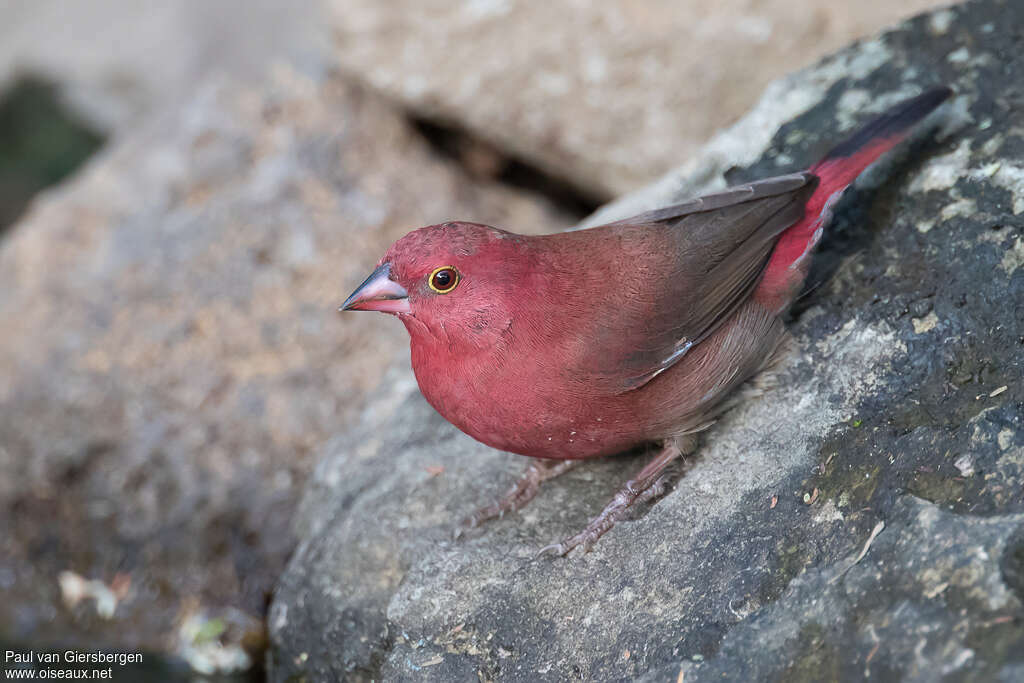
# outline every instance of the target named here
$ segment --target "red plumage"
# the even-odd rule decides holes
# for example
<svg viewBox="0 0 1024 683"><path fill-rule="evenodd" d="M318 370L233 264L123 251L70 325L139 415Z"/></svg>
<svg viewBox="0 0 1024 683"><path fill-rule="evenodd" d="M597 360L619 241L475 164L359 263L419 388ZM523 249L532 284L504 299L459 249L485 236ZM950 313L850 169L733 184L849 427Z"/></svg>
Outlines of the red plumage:
<svg viewBox="0 0 1024 683"><path fill-rule="evenodd" d="M643 443L661 442L665 448L584 532L554 548L563 553L580 543L589 546L632 504L664 486L661 469L688 446L689 436L712 423L730 393L772 361L787 335L779 317L799 291L833 202L864 168L905 137L911 126L949 97L950 90L941 87L903 103L869 124L806 172L764 180L597 228L542 236L524 236L473 223L446 223L418 229L395 243L379 262L377 271L348 299L342 309L382 310L399 316L411 336L412 365L422 392L433 407L462 431L492 447L545 460L534 464L505 500L483 512L487 518L521 506L554 470L550 461L587 458L621 452Z"/></svg>

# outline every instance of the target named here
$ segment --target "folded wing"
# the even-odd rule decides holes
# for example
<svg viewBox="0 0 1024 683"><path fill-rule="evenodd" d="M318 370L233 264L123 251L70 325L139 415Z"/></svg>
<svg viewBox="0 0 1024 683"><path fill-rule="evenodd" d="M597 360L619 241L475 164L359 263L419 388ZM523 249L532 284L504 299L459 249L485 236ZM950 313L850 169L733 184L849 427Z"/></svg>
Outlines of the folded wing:
<svg viewBox="0 0 1024 683"><path fill-rule="evenodd" d="M577 266L580 279L593 286L583 286L581 291L603 291L597 280L608 282L609 277L620 284L605 301L587 301L588 334L579 340L569 371L580 381L617 393L639 388L680 360L692 348L706 338L748 298L758 284L773 247L780 234L802 218L806 201L817 185L817 177L807 172L759 181L596 228L564 235L581 258Z"/></svg>

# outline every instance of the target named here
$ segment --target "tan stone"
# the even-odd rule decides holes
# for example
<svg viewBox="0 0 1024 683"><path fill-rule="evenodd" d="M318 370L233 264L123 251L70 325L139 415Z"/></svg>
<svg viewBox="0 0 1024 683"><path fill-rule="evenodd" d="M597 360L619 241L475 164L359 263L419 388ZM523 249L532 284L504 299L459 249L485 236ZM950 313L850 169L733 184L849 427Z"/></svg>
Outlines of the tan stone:
<svg viewBox="0 0 1024 683"><path fill-rule="evenodd" d="M332 4L338 58L345 69L427 116L452 120L481 136L591 190L611 196L640 187L686 160L716 131L736 121L754 103L767 83L855 39L875 32L918 11L945 3L940 0L861 0L721 0L569 2L406 0L334 0Z"/></svg>

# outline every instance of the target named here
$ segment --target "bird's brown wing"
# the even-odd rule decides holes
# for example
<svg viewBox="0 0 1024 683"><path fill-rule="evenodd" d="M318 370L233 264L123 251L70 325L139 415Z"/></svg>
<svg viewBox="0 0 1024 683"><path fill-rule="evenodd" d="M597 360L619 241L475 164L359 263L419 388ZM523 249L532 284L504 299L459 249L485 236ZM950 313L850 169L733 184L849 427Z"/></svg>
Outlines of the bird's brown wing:
<svg viewBox="0 0 1024 683"><path fill-rule="evenodd" d="M817 185L817 178L807 172L758 181L576 234L592 233L591 240L602 245L597 256L579 265L591 278L612 277L622 282L608 301L595 302L600 308L577 355L573 370L577 379L616 393L638 388L674 364L732 314L754 291L778 236L803 217L806 201Z"/></svg>

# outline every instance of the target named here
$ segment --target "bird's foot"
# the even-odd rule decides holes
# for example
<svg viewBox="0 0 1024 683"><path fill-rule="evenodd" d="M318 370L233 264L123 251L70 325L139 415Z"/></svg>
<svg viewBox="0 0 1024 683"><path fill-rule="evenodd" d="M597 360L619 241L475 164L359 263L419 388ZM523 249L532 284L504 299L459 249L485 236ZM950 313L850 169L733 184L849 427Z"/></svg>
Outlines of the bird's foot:
<svg viewBox="0 0 1024 683"><path fill-rule="evenodd" d="M557 543L546 546L538 552L538 557L547 554L564 556L577 547L582 545L584 553L589 552L598 539L626 516L631 509L663 494L668 485L670 475L662 475L650 487L642 491L635 491L630 487L631 481L620 491L598 516L593 519L582 531Z"/></svg>
<svg viewBox="0 0 1024 683"><path fill-rule="evenodd" d="M635 478L627 482L600 514L596 517L580 532L559 542L544 547L538 552L537 557L547 554L564 556L577 547L582 545L584 553L589 552L597 540L628 514L632 508L658 497L665 492L671 477L663 472L666 466L681 454L675 443L669 443L662 450Z"/></svg>
<svg viewBox="0 0 1024 683"><path fill-rule="evenodd" d="M506 513L519 510L536 496L541 483L558 476L579 464L579 460L548 460L532 459L520 478L501 498L491 505L480 509L464 521L460 528L455 532L457 537L467 528L474 528L489 520L503 517Z"/></svg>

